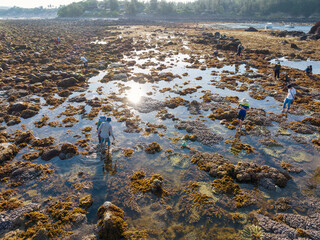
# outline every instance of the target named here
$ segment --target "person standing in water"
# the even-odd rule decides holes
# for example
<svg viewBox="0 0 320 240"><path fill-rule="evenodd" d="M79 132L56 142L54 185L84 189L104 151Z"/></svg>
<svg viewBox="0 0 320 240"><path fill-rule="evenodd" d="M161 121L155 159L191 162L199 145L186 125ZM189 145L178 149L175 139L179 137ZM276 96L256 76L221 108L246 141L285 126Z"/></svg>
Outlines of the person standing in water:
<svg viewBox="0 0 320 240"><path fill-rule="evenodd" d="M105 151L105 147L107 143L108 145L108 156L110 152L110 144L111 146L110 138L112 135L114 141L115 139L115 138L113 134L112 127L110 123L111 122L111 118L109 116L106 120L106 122L102 122L98 129L98 137L102 139L100 145L101 152L104 153Z"/></svg>
<svg viewBox="0 0 320 240"><path fill-rule="evenodd" d="M107 120L106 116L100 116L100 117L97 124L97 132L100 126L103 122L107 121ZM99 146L99 148L102 142L102 139L98 133Z"/></svg>
<svg viewBox="0 0 320 240"><path fill-rule="evenodd" d="M274 77L275 81L277 78L279 81L281 66L279 61L275 66L274 69Z"/></svg>
<svg viewBox="0 0 320 240"><path fill-rule="evenodd" d="M249 101L246 99L244 98L239 102L238 109L240 109L239 114L238 112L238 117L237 117L239 121L239 129L241 130L243 122L246 116L247 111L249 108Z"/></svg>
<svg viewBox="0 0 320 240"><path fill-rule="evenodd" d="M287 87L288 89L288 94L284 102L283 107L282 113L287 113L290 108L291 105L295 97L296 93L296 91L290 83Z"/></svg>

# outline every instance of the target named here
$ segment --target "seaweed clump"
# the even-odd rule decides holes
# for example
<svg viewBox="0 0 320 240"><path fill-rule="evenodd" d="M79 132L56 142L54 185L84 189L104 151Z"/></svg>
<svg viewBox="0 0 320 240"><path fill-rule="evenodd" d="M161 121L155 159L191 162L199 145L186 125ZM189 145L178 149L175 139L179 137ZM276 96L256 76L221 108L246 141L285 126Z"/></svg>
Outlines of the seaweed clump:
<svg viewBox="0 0 320 240"><path fill-rule="evenodd" d="M131 157L134 151L133 149L129 148L127 149L123 149L124 156L129 157Z"/></svg>
<svg viewBox="0 0 320 240"><path fill-rule="evenodd" d="M156 142L152 142L149 146L145 148L145 152L149 154L154 154L161 151L162 150L161 146L157 143Z"/></svg>
<svg viewBox="0 0 320 240"><path fill-rule="evenodd" d="M129 185L133 192L141 192L145 193L150 191L159 197L163 197L168 195L168 192L162 188L162 183L163 179L160 175L156 174L153 174L151 178L147 179L146 177L145 179L145 175L144 171L140 171L133 174L130 178L131 181Z"/></svg>
<svg viewBox="0 0 320 240"><path fill-rule="evenodd" d="M100 239L105 240L113 239L116 240L124 238L124 234L127 230L127 225L124 220L124 216L123 211L122 209L114 205L110 202L106 202L101 206L100 206L98 210L97 215L99 219L98 224L98 228L99 226L98 232Z"/></svg>
<svg viewBox="0 0 320 240"><path fill-rule="evenodd" d="M264 232L261 227L254 225L247 225L242 231L240 235L241 239L242 240L262 240L264 236Z"/></svg>
<svg viewBox="0 0 320 240"><path fill-rule="evenodd" d="M216 179L212 182L212 186L213 186L215 191L219 193L224 193L232 195L236 195L240 190L240 188L238 184L234 183L233 179L229 176L224 176L224 177L220 179Z"/></svg>

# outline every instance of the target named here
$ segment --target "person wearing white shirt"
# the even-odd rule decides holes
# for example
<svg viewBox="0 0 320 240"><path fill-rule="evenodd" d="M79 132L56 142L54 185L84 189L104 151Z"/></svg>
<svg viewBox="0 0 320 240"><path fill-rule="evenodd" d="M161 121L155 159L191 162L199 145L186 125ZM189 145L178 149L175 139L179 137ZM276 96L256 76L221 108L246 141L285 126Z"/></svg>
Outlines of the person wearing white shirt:
<svg viewBox="0 0 320 240"><path fill-rule="evenodd" d="M88 65L88 60L84 57L83 56L79 58L83 61L84 65L84 67L85 69Z"/></svg>
<svg viewBox="0 0 320 240"><path fill-rule="evenodd" d="M288 86L288 94L284 102L283 107L282 113L287 113L290 108L291 105L295 97L296 93L296 91L290 83Z"/></svg>
<svg viewBox="0 0 320 240"><path fill-rule="evenodd" d="M110 136L114 137L113 138L114 141L115 139L115 138L113 134L112 127L110 123L112 118L108 117L106 122L102 122L98 129L98 135L101 139L102 140L100 144L100 148L102 152L105 152L105 148L106 142L108 145L108 155L110 151Z"/></svg>

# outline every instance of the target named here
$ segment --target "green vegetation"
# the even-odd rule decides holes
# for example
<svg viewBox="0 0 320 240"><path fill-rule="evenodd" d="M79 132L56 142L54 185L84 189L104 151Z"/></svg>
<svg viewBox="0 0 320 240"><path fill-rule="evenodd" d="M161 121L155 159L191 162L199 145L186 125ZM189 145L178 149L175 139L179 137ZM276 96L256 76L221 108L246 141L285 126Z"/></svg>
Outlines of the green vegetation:
<svg viewBox="0 0 320 240"><path fill-rule="evenodd" d="M185 3L181 3L153 0L146 2L135 0L128 1L108 0L99 1L95 0L88 0L80 2L69 4L58 9L58 17L101 17L120 16L124 15L131 16L147 14L155 16L165 16L182 17L189 16L202 18L201 17L231 16L254 17L308 17L319 14L320 10L320 1L316 0L271 0L267 1L261 0L196 0L193 2Z"/></svg>
<svg viewBox="0 0 320 240"><path fill-rule="evenodd" d="M52 18L57 16L57 13L58 9L56 8L47 9L42 7L34 8L28 8L12 7L12 8L5 9L7 8L0 8L0 17L10 17L8 18L17 17L43 17Z"/></svg>

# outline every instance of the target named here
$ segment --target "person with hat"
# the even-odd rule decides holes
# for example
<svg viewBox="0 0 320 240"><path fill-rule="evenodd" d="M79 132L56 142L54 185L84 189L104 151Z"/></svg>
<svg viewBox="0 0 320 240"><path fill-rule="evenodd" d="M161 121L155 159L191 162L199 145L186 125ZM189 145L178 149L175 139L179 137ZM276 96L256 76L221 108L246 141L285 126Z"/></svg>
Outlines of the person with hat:
<svg viewBox="0 0 320 240"><path fill-rule="evenodd" d="M99 138L101 138L100 148L103 153L105 152L105 148L106 142L108 145L108 155L110 152L110 136L114 137L113 138L114 141L115 139L115 138L113 134L112 127L110 123L111 122L111 118L109 117L105 119L107 120L103 122L102 122L100 126L98 128L98 134Z"/></svg>
<svg viewBox="0 0 320 240"><path fill-rule="evenodd" d="M101 123L106 121L107 120L106 116L100 116L100 117L97 123L97 132L99 127L100 127ZM99 146L101 144L102 140L99 134L98 133Z"/></svg>
<svg viewBox="0 0 320 240"><path fill-rule="evenodd" d="M246 113L249 108L249 101L246 99L244 98L239 102L238 109L240 109L240 110L237 117L239 120L239 129L241 129L242 125L243 122L246 116Z"/></svg>

